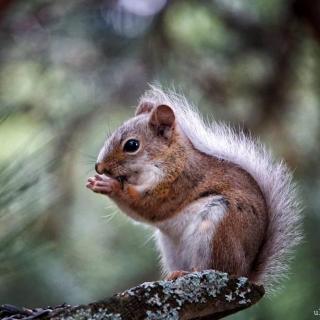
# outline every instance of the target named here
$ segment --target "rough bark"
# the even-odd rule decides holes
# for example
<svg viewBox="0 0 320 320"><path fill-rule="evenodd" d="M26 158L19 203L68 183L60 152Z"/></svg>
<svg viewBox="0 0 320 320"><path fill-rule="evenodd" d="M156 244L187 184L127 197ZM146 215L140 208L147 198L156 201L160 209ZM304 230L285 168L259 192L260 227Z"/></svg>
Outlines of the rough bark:
<svg viewBox="0 0 320 320"><path fill-rule="evenodd" d="M264 294L264 287L249 282L247 278L230 276L226 273L210 270L206 271L196 272L188 274L173 281L164 281L148 282L127 290L112 297L102 301L74 307L68 306L64 306L51 310L41 310L37 309L38 314L36 313L23 317L17 315L15 318L32 319L66 319L70 320L75 319L97 319L128 320L148 319L152 320L161 319L192 319L196 320L201 319L220 319L226 316L249 307L259 301Z"/></svg>

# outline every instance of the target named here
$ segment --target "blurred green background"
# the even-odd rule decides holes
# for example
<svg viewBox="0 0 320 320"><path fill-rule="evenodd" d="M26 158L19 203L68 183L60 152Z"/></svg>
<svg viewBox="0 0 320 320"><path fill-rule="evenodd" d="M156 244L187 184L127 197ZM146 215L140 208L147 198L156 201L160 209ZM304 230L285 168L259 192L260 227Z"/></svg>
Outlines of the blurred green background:
<svg viewBox="0 0 320 320"><path fill-rule="evenodd" d="M320 2L309 0L255 0L177 1L155 0L91 0L48 1L42 0L0 0L0 302L28 306L53 305L61 303L79 304L102 298L144 281L159 279L160 275L157 256L152 239L152 230L131 222L105 197L94 194L85 188L86 178L93 174L95 158L107 132L131 116L138 99L150 82L159 81L165 86L174 86L184 92L205 114L244 128L259 136L274 152L277 157L283 157L294 170L305 209L305 241L300 247L293 265L291 276L277 296L263 301L249 310L234 315L231 319L312 319L320 306L320 193L319 141L320 137Z"/></svg>

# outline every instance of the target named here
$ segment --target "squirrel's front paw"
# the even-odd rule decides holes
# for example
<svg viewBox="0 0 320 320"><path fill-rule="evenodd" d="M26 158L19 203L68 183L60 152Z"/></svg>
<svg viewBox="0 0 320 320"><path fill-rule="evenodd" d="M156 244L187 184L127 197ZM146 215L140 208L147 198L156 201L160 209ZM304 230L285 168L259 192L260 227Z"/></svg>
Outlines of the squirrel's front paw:
<svg viewBox="0 0 320 320"><path fill-rule="evenodd" d="M95 192L107 195L111 195L118 192L121 188L121 184L118 180L107 177L104 175L100 175L96 174L94 177L90 177L87 182L86 187Z"/></svg>

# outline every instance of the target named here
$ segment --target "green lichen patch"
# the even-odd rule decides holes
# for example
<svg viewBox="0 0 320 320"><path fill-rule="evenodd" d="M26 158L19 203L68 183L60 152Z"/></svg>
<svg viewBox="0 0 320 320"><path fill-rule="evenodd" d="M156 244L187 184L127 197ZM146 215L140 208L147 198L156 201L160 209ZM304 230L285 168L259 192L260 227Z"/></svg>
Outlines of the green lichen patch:
<svg viewBox="0 0 320 320"><path fill-rule="evenodd" d="M130 289L124 292L122 295L127 296L139 296L141 301L142 299L146 305L146 319L179 319L179 313L186 304L201 303L205 304L208 300L217 296L223 288L227 287L229 279L228 274L221 272L209 270L206 271L190 273L173 281L169 281L147 282L135 288Z"/></svg>
<svg viewBox="0 0 320 320"><path fill-rule="evenodd" d="M190 316L190 310L192 310L197 318L199 313L206 316L215 312L220 320L222 314L230 314L243 309L258 301L264 294L263 287L250 284L247 278L230 276L227 273L211 270L191 273L172 281L165 281L147 282L118 294L107 300L87 305L70 308L61 313L55 317L47 317L51 319L82 320L88 319L125 320L168 320L166 319L176 320L183 318L187 315Z"/></svg>
<svg viewBox="0 0 320 320"><path fill-rule="evenodd" d="M89 307L85 307L81 308L81 307L75 310L69 314L64 315L60 317L57 317L57 319L66 320L122 320L120 313L114 313L110 311L106 308L98 308L98 310L92 309Z"/></svg>

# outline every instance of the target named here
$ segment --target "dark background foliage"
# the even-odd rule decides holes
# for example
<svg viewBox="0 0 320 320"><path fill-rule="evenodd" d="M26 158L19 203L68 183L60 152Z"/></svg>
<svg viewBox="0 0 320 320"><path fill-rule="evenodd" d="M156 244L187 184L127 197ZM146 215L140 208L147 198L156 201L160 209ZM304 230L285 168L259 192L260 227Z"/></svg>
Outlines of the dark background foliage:
<svg viewBox="0 0 320 320"><path fill-rule="evenodd" d="M92 174L96 155L107 132L132 115L137 100L150 82L159 81L165 86L174 86L185 93L205 114L241 127L260 137L274 152L277 157L283 157L294 170L305 209L305 241L300 247L293 265L291 276L278 296L263 301L253 308L234 316L233 319L311 319L320 307L319 199L320 179L319 159L320 117L320 3L312 0L227 1L223 0L200 1L88 0L53 1L43 0L0 0L0 280L0 303L10 303L28 306L52 305L64 302L78 304L101 298L143 281L158 279L160 274L150 229L139 225L134 225L105 198L91 193L84 186L87 177Z"/></svg>

